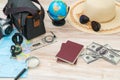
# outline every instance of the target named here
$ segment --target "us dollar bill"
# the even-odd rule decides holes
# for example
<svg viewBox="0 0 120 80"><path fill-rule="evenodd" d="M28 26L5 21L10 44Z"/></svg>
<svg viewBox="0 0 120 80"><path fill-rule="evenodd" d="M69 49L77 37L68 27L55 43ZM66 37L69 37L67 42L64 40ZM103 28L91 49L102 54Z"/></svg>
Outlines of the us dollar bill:
<svg viewBox="0 0 120 80"><path fill-rule="evenodd" d="M107 61L113 64L118 64L120 60L120 51L118 50L113 49L110 45L107 44L103 45L98 44L98 43L93 42L88 46L87 47L83 54L85 55L82 55L82 57L84 60L85 61L88 63L90 63L99 59L100 58L102 58Z"/></svg>
<svg viewBox="0 0 120 80"><path fill-rule="evenodd" d="M86 49L90 50L94 52L96 52L100 50L103 46L97 43L93 42L88 46L87 47Z"/></svg>
<svg viewBox="0 0 120 80"><path fill-rule="evenodd" d="M88 64L95 61L99 59L99 58L93 55L89 55L85 54L86 55L82 55L83 60Z"/></svg>
<svg viewBox="0 0 120 80"><path fill-rule="evenodd" d="M110 49L112 50L120 56L120 50L114 49Z"/></svg>
<svg viewBox="0 0 120 80"><path fill-rule="evenodd" d="M81 52L81 56L84 55L92 55L94 53L92 51L85 49Z"/></svg>
<svg viewBox="0 0 120 80"><path fill-rule="evenodd" d="M102 55L107 54L108 50L106 47L103 47L96 53L99 54L100 56L104 56Z"/></svg>
<svg viewBox="0 0 120 80"><path fill-rule="evenodd" d="M99 58L100 58L98 54L90 50L86 49L87 50L84 50L83 54L94 56L98 57Z"/></svg>
<svg viewBox="0 0 120 80"><path fill-rule="evenodd" d="M97 54L89 50L85 49L83 52L81 57L82 57L84 61L88 64L95 61L99 59L99 57L100 56L96 55Z"/></svg>
<svg viewBox="0 0 120 80"><path fill-rule="evenodd" d="M103 59L113 64L118 64L120 60L120 55L119 55L115 52L113 51L111 46L107 44L105 44L98 52L102 57Z"/></svg>
<svg viewBox="0 0 120 80"><path fill-rule="evenodd" d="M113 51L114 53L119 55L120 57L120 50L114 49L108 44L107 44L103 46L107 48L108 48L108 49Z"/></svg>
<svg viewBox="0 0 120 80"><path fill-rule="evenodd" d="M107 50L102 56L103 59L113 64L118 64L120 60L120 56L111 50Z"/></svg>
<svg viewBox="0 0 120 80"><path fill-rule="evenodd" d="M97 56L101 57L101 54L100 56L99 52L103 47L104 46L97 43L93 42L88 46L87 47L86 49L91 51L95 53Z"/></svg>

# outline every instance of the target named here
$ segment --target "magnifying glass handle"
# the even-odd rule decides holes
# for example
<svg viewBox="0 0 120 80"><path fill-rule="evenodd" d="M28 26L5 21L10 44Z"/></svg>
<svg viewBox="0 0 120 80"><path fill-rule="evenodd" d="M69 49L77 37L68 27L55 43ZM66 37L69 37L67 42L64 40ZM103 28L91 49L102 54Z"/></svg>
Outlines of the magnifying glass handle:
<svg viewBox="0 0 120 80"><path fill-rule="evenodd" d="M16 76L15 80L17 80L25 73L27 69L25 68Z"/></svg>

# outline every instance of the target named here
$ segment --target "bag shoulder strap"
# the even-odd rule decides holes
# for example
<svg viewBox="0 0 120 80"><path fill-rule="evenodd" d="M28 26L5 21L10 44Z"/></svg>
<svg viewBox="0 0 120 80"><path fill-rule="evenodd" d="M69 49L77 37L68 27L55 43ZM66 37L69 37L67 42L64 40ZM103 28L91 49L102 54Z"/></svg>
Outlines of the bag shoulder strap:
<svg viewBox="0 0 120 80"><path fill-rule="evenodd" d="M43 14L43 20L45 16L45 12L44 9L38 0L30 0L33 1L40 5L42 14Z"/></svg>
<svg viewBox="0 0 120 80"><path fill-rule="evenodd" d="M21 7L15 8L9 7L12 5L7 3L3 10L4 14L6 15L15 14L21 12L28 12L32 14L33 16L37 16L35 15L38 14L38 11L35 10L31 8L27 7ZM45 13L43 8L39 2L38 0L30 0L33 1L40 5L41 9L41 10L43 13L44 16L44 12Z"/></svg>
<svg viewBox="0 0 120 80"><path fill-rule="evenodd" d="M32 14L33 15L35 15L37 12L34 10L28 7L19 7L15 8L9 8L4 11L4 12L6 15L19 13L20 12L28 12Z"/></svg>

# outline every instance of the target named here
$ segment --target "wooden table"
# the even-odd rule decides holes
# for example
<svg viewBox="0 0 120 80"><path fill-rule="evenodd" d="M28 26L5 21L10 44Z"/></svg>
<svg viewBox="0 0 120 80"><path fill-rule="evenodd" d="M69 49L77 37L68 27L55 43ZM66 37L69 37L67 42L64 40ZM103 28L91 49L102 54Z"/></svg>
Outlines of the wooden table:
<svg viewBox="0 0 120 80"><path fill-rule="evenodd" d="M67 20L65 25L60 27L56 27L52 25L51 21L46 12L45 20L45 26L47 31L53 31L57 36L57 42L53 44L39 49L32 52L31 53L32 55L37 56L40 60L40 65L38 68L29 70L27 78L21 79L19 80L120 80L120 63L117 65L113 65L110 63L109 63L102 59L100 59L90 64L85 63L84 60L83 61L80 57L77 63L77 65L71 65L63 63L57 63L56 60L55 56L58 52L61 46L61 43L65 43L68 39L69 40L82 44L86 47L88 45L92 42L97 42L101 44L105 44L107 43L113 47L113 48L120 49L120 33L118 33L110 35L96 35L82 32L78 30L71 26ZM44 6L45 10L47 12L48 6L52 0L40 0L41 4ZM63 0L69 5L76 1L77 0ZM0 80L13 80L13 78L0 78ZM2 4L6 3L2 1L4 0L0 0L3 2ZM2 17L4 16L2 15L4 14L0 13ZM2 5L1 7L3 7Z"/></svg>

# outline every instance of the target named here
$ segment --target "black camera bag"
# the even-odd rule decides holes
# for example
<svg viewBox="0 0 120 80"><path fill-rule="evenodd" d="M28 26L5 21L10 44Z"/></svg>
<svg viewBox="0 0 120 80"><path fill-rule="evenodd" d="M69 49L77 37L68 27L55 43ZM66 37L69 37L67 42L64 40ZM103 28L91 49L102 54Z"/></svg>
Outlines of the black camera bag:
<svg viewBox="0 0 120 80"><path fill-rule="evenodd" d="M18 30L20 32L29 40L34 38L45 33L46 32L44 24L44 19L45 13L43 8L39 2L38 0L8 0L8 2L4 8L3 11L7 17L11 19L12 21L12 22ZM40 10L38 7L33 4L33 2L39 5L40 5L40 9L41 8Z"/></svg>

